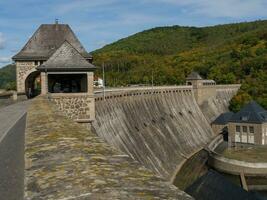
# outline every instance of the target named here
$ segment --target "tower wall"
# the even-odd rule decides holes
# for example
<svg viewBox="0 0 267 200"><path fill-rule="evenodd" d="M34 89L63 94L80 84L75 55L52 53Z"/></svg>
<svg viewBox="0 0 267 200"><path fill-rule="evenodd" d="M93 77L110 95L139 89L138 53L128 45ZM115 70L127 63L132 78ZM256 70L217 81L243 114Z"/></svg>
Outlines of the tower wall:
<svg viewBox="0 0 267 200"><path fill-rule="evenodd" d="M16 74L17 92L20 93L25 93L25 81L30 74L35 71L38 71L34 68L36 68L35 63L34 61L16 61Z"/></svg>

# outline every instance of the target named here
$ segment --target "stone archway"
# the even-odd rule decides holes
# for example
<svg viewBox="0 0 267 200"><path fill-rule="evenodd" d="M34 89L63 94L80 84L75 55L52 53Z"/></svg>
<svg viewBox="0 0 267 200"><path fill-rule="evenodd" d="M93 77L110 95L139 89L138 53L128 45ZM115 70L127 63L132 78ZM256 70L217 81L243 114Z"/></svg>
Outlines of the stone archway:
<svg viewBox="0 0 267 200"><path fill-rule="evenodd" d="M33 98L41 94L41 87L40 72L38 71L34 71L30 73L25 80L25 93L28 98Z"/></svg>

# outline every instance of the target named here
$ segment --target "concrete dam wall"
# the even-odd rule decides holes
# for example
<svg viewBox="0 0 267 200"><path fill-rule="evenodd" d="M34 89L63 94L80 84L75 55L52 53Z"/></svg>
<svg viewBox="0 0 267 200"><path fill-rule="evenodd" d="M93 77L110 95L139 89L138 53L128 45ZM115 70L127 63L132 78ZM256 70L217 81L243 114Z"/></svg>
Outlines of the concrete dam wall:
<svg viewBox="0 0 267 200"><path fill-rule="evenodd" d="M225 112L229 110L228 109L229 103L232 98L237 92L241 85L235 84L231 85L216 85L215 88L215 94L213 95L205 101L203 103L200 107L202 111L209 123L210 123L216 119L220 114Z"/></svg>
<svg viewBox="0 0 267 200"><path fill-rule="evenodd" d="M128 90L107 91L105 100L98 94L96 98L96 119L93 125L96 133L110 144L116 147L158 174L169 180L173 180L174 177L184 161L204 147L215 136L208 122L203 114L194 97L192 87L160 87L151 89L134 89ZM207 113L212 113L207 108Z"/></svg>

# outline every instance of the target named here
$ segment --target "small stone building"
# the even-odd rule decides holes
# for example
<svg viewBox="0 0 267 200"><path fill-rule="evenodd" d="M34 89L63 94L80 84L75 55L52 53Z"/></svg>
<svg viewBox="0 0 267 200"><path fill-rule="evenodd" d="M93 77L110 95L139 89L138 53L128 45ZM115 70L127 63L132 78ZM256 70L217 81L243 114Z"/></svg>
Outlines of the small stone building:
<svg viewBox="0 0 267 200"><path fill-rule="evenodd" d="M236 143L254 144L261 145L266 145L267 143L267 111L254 101L252 101L241 109L241 110L233 115L229 121L228 124L229 139L229 143L233 145Z"/></svg>
<svg viewBox="0 0 267 200"><path fill-rule="evenodd" d="M82 122L89 122L94 120L95 116L94 94L93 91L94 71L96 68L92 63L92 56L88 53L86 51L69 26L65 24L58 24L57 22L54 24L47 24L41 25L38 29L18 54L16 54L13 58L16 64L17 88L17 92L21 94L26 94L28 98L31 98L38 95L45 95L49 97L49 99L55 102L60 110L64 111L65 114L75 120Z"/></svg>
<svg viewBox="0 0 267 200"><path fill-rule="evenodd" d="M66 24L58 24L57 22L54 24L45 24L41 25L21 50L20 52L15 55L12 59L15 61L16 67L17 93L21 94L25 94L29 97L32 96L36 96L41 93L40 78L40 71L36 68L41 65L48 60L63 43L67 41L90 63L92 63L92 56L87 52L73 32L70 27Z"/></svg>
<svg viewBox="0 0 267 200"><path fill-rule="evenodd" d="M197 72L194 71L190 73L186 79L186 85L192 85L193 87L194 95L198 104L201 105L202 105L205 100L216 95L216 86L215 88L216 82L213 80L206 80L201 77Z"/></svg>

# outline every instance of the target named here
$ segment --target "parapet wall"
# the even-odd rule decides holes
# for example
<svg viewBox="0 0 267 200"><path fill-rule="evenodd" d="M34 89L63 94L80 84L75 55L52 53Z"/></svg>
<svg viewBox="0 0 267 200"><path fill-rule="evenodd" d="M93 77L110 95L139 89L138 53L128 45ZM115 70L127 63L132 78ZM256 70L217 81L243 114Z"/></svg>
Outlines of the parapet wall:
<svg viewBox="0 0 267 200"><path fill-rule="evenodd" d="M185 160L204 147L214 136L211 128L205 117L198 106L193 94L192 87L189 86L175 87L138 88L111 90L105 93L105 101L101 93L96 94L96 119L93 126L97 135L104 139L110 144L131 156L133 158L141 163L146 167L169 180L171 180Z"/></svg>
<svg viewBox="0 0 267 200"><path fill-rule="evenodd" d="M256 176L257 175L266 175L267 173L267 163L255 163L243 161L232 159L227 158L220 154L215 151L215 150L223 141L223 137L224 136L220 135L215 138L212 141L207 147L207 149L209 152L209 159L208 161L209 165L219 171L235 175L241 175L239 174L243 173L246 175Z"/></svg>
<svg viewBox="0 0 267 200"><path fill-rule="evenodd" d="M47 97L52 101L55 102L55 103L60 111L63 111L64 114L70 118L76 121L81 122L89 122L93 121L95 116L94 97L90 95L86 94L82 94L76 93L78 94L51 94Z"/></svg>

